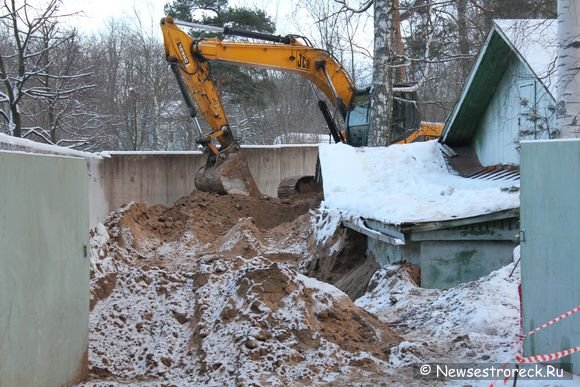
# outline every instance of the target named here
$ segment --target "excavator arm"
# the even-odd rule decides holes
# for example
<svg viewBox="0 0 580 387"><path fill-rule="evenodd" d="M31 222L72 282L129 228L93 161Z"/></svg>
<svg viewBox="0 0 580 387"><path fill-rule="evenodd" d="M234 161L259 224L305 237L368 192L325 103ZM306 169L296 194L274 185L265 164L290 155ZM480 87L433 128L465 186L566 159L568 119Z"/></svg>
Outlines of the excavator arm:
<svg viewBox="0 0 580 387"><path fill-rule="evenodd" d="M337 109L344 121L354 99L355 95L354 83L343 67L325 50L314 48L302 42L295 36L278 36L252 32L218 28L177 21L170 17L164 17L161 22L166 57L175 75L185 102L188 106L198 132L197 142L203 146L208 156L205 166L198 171L195 180L198 190L221 193L240 193L246 195L259 195L258 189L232 132L225 113L220 96L211 77L209 61L215 61L296 73L307 79L319 89ZM263 40L258 43L234 42L213 38L199 39L195 40L178 27L178 23L187 26L215 30L225 35L233 35ZM325 101L321 99L318 104L327 123L335 142L346 142L345 131L339 131ZM197 121L197 108L210 126L212 132L204 136Z"/></svg>
<svg viewBox="0 0 580 387"><path fill-rule="evenodd" d="M302 43L297 36L281 36L224 28L219 28L174 20L170 17L164 17L161 22L167 58L178 77L185 100L191 101L192 97L215 134L211 135L221 143L225 140L228 144L230 139L221 139L222 134L221 129L229 127L219 96L211 79L208 61L214 61L295 73L312 82L338 110L344 120L353 103L356 91L351 77L338 61L328 52ZM202 28L211 28L225 35L242 36L261 40L264 42L254 43L225 41L217 38L210 38L193 40L190 36L178 27L178 23L187 26ZM336 142L345 142L344 134L339 132L324 101L320 101L319 105ZM196 108L190 104L191 110ZM228 135L227 129L223 134Z"/></svg>
<svg viewBox="0 0 580 387"><path fill-rule="evenodd" d="M191 49L194 42L190 36L176 26L171 17L162 19L161 24L164 40L166 58L177 79L182 95L188 106L192 118L197 118L196 105L212 130L211 137L203 136L196 121L199 136L197 140L200 144L208 147L212 154L217 155L219 151L210 139L216 138L222 150L234 144L235 140L229 128L229 124L219 95L211 78L209 63L203 58L193 54Z"/></svg>

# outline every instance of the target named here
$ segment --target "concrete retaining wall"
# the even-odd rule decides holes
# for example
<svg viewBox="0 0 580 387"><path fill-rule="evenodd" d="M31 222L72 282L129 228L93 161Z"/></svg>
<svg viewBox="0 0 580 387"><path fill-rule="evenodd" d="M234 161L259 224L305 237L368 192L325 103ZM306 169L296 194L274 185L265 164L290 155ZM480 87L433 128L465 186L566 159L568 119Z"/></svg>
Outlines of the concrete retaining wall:
<svg viewBox="0 0 580 387"><path fill-rule="evenodd" d="M204 160L200 152L190 153L120 153L114 152L108 157L104 157L99 166L99 174L105 194L103 205L106 209L105 214L118 208L132 201L149 205L159 204L170 205L181 197L188 194L195 189L194 182L195 173L203 164Z"/></svg>
<svg viewBox="0 0 580 387"><path fill-rule="evenodd" d="M148 153L122 152L110 152L101 160L98 173L104 192L104 203L99 206L112 211L131 201L152 205L157 204L170 205L182 196L190 194L195 189L194 178L197 171L205 161L205 156L199 152L152 152ZM272 147L244 147L244 153L251 171L261 192L266 195L276 197L278 185L282 179L293 176L314 175L318 150L316 146L274 146Z"/></svg>
<svg viewBox="0 0 580 387"><path fill-rule="evenodd" d="M244 147L250 169L255 178L259 188L263 194L273 197L277 197L277 192L278 186L281 180L289 177L299 176L314 175L315 171L318 152L318 146L305 146L254 147Z"/></svg>
<svg viewBox="0 0 580 387"><path fill-rule="evenodd" d="M87 368L89 296L89 262L86 252L88 241L88 191L86 161L76 158L26 154L0 151L0 273L0 386L57 386L70 385L86 378Z"/></svg>
<svg viewBox="0 0 580 387"><path fill-rule="evenodd" d="M89 201L89 221L91 225L101 223L110 212L132 201L152 205L158 204L171 205L179 198L189 194L195 189L194 180L195 174L205 161L205 156L200 152L109 152L98 154L77 151L15 138L0 134L0 150L7 150L85 158L87 166ZM278 146L247 146L243 147L251 171L261 192L266 195L276 198L278 186L281 180L288 177L314 175L318 151L317 145L280 145Z"/></svg>

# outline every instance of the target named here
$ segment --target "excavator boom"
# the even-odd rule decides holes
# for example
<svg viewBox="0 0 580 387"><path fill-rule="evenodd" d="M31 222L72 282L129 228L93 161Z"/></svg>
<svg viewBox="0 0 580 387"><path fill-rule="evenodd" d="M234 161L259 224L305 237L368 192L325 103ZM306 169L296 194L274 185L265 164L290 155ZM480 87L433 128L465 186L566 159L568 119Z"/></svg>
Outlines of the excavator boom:
<svg viewBox="0 0 580 387"><path fill-rule="evenodd" d="M301 43L295 36L277 36L253 32L206 26L176 21L171 17L164 17L161 22L166 57L177 80L184 99L198 128L198 137L196 141L204 147L207 157L206 165L198 171L195 180L196 187L200 190L221 193L240 193L246 195L260 195L239 145L235 139L224 111L221 99L210 74L209 61L215 61L296 73L307 79L319 89L338 110L344 121L355 96L354 83L344 68L326 51ZM263 40L258 43L234 42L211 38L195 40L177 26L177 22L197 28L210 28L225 35L234 35ZM319 106L328 125L335 142L346 142L345 133L338 130L330 113L325 101L319 101ZM212 132L204 136L197 122L197 108L210 126Z"/></svg>
<svg viewBox="0 0 580 387"><path fill-rule="evenodd" d="M246 43L224 41L216 38L196 40L193 47L193 52L200 55L208 60L281 71L295 73L310 81L320 89L332 104L338 108L344 119L352 103L355 94L354 83L346 71L327 51L304 45L295 40L288 44Z"/></svg>

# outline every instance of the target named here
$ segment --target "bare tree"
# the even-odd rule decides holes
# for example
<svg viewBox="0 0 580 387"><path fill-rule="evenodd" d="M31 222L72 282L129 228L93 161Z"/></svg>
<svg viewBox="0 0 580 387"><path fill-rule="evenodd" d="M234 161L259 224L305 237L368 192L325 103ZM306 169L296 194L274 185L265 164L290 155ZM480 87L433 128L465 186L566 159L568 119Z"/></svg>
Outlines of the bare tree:
<svg viewBox="0 0 580 387"><path fill-rule="evenodd" d="M579 60L580 56L580 6L575 1L567 0L558 0L558 52L557 69L558 73L557 94L558 107L557 112L557 127L559 128L561 137L580 137L580 77L578 73L580 66Z"/></svg>
<svg viewBox="0 0 580 387"><path fill-rule="evenodd" d="M1 8L1 31L3 43L0 47L0 80L3 90L0 94L0 115L7 132L18 137L28 137L50 143L77 147L87 144L95 134L94 130L87 137L73 129L71 124L76 121L85 107L74 98L94 86L85 80L90 74L79 69L76 60L79 52L75 31L62 31L59 27L59 19L64 16L59 13L60 0L50 0L38 8L27 1L18 4L15 0L5 0Z"/></svg>
<svg viewBox="0 0 580 387"><path fill-rule="evenodd" d="M392 61L394 57L393 46L395 31L395 26L393 16L394 4L394 0L374 0L374 21L373 78L370 99L369 136L368 142L369 146L386 146L390 144L391 136L391 128L393 105L393 72Z"/></svg>
<svg viewBox="0 0 580 387"><path fill-rule="evenodd" d="M370 100L369 135L368 146L386 146L390 144L393 103L393 62L395 55L393 45L397 27L394 20L395 8L395 0L367 0L357 8L350 5L344 0L334 0L342 6L342 11L361 13L373 8L374 33L373 50L373 70Z"/></svg>
<svg viewBox="0 0 580 387"><path fill-rule="evenodd" d="M95 82L99 85L93 93L100 102L99 111L107 120L107 125L114 141L108 145L108 149L156 150L194 149L193 137L186 115L181 112L181 97L173 75L170 70L163 54L164 50L159 38L159 28L157 22L146 22L136 15L132 19L121 21L112 19L107 22L106 29L92 39L90 49L91 62L95 64Z"/></svg>

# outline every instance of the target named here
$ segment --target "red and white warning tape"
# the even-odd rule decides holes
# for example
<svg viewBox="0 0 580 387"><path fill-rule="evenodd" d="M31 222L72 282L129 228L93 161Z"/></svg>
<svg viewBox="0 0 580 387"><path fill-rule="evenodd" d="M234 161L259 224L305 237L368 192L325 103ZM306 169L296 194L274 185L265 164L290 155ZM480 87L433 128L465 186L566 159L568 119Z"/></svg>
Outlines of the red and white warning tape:
<svg viewBox="0 0 580 387"><path fill-rule="evenodd" d="M562 314L540 326L530 331L524 335L520 335L512 346L512 350L519 345L519 347L516 352L515 357L516 362L522 364L554 361L561 358L569 356L577 352L580 352L580 346L575 347L549 354L537 355L527 357L523 357L523 345L525 338L554 324L572 315L580 310L580 304L567 312ZM508 382L508 377L503 380L504 385ZM495 383L491 383L490 386L493 387ZM503 368L509 363L504 363Z"/></svg>
<svg viewBox="0 0 580 387"><path fill-rule="evenodd" d="M538 327L522 336L516 340L514 346L524 341L525 338L552 325L562 320L579 311L580 311L580 305L557 317Z"/></svg>
<svg viewBox="0 0 580 387"><path fill-rule="evenodd" d="M580 352L580 346L568 349L549 354L531 356L527 357L522 357L520 354L516 355L516 361L519 363L531 363L546 362L553 361L565 357L569 356L574 353Z"/></svg>
<svg viewBox="0 0 580 387"><path fill-rule="evenodd" d="M554 324L572 315L580 310L580 304L567 312L560 315L540 326L530 331L516 340L514 346L520 344L518 351L515 357L518 363L529 363L546 362L556 360L560 358L569 356L574 353L580 352L580 346L575 347L560 351L548 354L523 357L523 343L525 338Z"/></svg>

